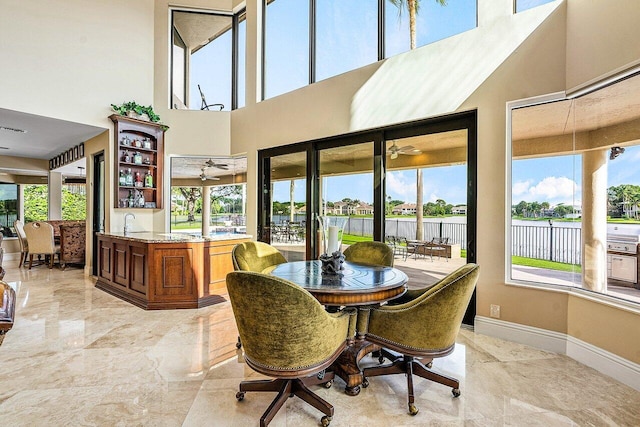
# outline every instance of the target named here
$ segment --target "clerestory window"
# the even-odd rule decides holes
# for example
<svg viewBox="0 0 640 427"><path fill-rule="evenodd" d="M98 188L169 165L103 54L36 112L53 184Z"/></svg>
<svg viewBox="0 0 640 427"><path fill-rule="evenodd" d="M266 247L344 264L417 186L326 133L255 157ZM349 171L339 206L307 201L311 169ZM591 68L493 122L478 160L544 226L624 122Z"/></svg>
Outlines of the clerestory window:
<svg viewBox="0 0 640 427"><path fill-rule="evenodd" d="M171 91L171 108L215 111L230 110L244 105L244 59L246 32L245 17L244 11L236 15L226 14L173 10L172 15L172 68Z"/></svg>

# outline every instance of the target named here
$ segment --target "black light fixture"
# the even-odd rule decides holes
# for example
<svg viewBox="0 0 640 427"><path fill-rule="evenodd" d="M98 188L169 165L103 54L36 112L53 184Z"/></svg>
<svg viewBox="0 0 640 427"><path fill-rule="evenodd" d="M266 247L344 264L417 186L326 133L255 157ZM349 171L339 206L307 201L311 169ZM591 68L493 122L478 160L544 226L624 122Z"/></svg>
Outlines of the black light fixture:
<svg viewBox="0 0 640 427"><path fill-rule="evenodd" d="M610 160L614 160L616 158L625 151L625 148L621 147L612 147L610 153L610 157L609 155Z"/></svg>

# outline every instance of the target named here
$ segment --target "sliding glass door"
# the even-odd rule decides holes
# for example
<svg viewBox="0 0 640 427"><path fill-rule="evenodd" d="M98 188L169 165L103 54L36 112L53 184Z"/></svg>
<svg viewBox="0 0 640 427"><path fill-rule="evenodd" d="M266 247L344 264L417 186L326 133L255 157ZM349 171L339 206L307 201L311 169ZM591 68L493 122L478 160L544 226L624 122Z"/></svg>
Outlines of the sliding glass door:
<svg viewBox="0 0 640 427"><path fill-rule="evenodd" d="M395 249L395 267L405 271L417 287L430 285L466 262L475 262L476 210L476 112L468 112L363 132L300 143L259 151L259 240L272 244L282 251L288 260L318 259L321 240L318 231L318 215L341 216L347 219L341 249L357 241L386 241ZM476 310L474 303L464 322L471 323ZM421 248L411 246L411 241L417 241Z"/></svg>

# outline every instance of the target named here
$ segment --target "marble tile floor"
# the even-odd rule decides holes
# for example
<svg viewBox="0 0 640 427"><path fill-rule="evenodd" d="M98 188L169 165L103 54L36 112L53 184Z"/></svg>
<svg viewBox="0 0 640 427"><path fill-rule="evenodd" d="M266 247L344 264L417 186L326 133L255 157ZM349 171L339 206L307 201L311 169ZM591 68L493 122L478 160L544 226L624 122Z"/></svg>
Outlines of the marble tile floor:
<svg viewBox="0 0 640 427"><path fill-rule="evenodd" d="M241 403L234 398L241 379L261 377L245 365L235 348L236 330L229 303L196 310L144 311L96 289L91 278L84 277L81 269L50 270L43 266L31 270L17 269L17 263L9 262L5 279L16 288L18 295L16 323L0 348L0 426L255 426L273 397L273 393L248 393ZM416 405L421 411L414 417L407 414L405 377L401 375L371 378L370 385L354 398L343 394L344 384L338 378L332 388L313 387L315 391L335 406L332 426L640 426L640 393L567 357L480 335L466 329L461 331L453 355L435 361L434 368L461 379L462 396L453 399L449 388L416 377ZM289 399L270 426L319 426L320 413L298 399ZM375 359L366 357L365 364L377 363Z"/></svg>

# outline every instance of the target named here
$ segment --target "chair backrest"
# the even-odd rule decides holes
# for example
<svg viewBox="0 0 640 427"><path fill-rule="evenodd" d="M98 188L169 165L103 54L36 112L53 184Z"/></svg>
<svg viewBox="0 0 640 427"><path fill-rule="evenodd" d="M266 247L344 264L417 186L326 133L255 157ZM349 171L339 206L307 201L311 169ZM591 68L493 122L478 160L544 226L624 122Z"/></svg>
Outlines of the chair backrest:
<svg viewBox="0 0 640 427"><path fill-rule="evenodd" d="M287 262L286 258L274 247L263 242L244 242L235 246L232 251L232 259L235 271L248 271L261 273L267 268Z"/></svg>
<svg viewBox="0 0 640 427"><path fill-rule="evenodd" d="M393 249L386 244L381 242L369 241L364 242L358 242L351 245L344 250L345 261L371 265L386 266L393 267L394 263L394 258Z"/></svg>
<svg viewBox="0 0 640 427"><path fill-rule="evenodd" d="M443 350L450 349L455 343L462 321L478 279L479 265L469 263L452 272L417 298L406 303L387 307L383 306L371 311L368 328L368 333L390 341L400 343L405 347L416 349L415 354L420 355L419 349L438 349ZM406 352L411 355L411 350Z"/></svg>
<svg viewBox="0 0 640 427"><path fill-rule="evenodd" d="M327 362L345 342L348 334L349 316L339 316L328 313L320 303L308 292L294 283L272 276L246 271L236 271L228 274L226 278L228 292L246 359L252 368L268 367L272 370L291 371L308 370L314 372L315 367Z"/></svg>
<svg viewBox="0 0 640 427"><path fill-rule="evenodd" d="M28 243L24 229L24 224L19 220L15 220L14 225L18 238L21 248L21 252L27 252L28 250Z"/></svg>
<svg viewBox="0 0 640 427"><path fill-rule="evenodd" d="M49 224L45 222L32 222L25 224L24 229L27 239L29 247L29 252L32 254L50 254L55 253L54 234L53 227Z"/></svg>

